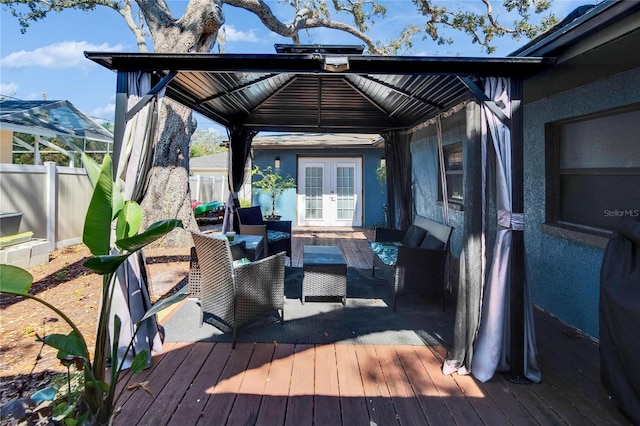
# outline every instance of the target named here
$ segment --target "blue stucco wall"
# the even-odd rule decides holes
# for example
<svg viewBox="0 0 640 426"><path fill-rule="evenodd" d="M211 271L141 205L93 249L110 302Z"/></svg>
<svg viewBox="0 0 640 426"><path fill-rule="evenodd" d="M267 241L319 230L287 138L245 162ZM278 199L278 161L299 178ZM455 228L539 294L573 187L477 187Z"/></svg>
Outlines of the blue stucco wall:
<svg viewBox="0 0 640 426"><path fill-rule="evenodd" d="M604 249L589 246L541 232L541 226L545 221L545 123L558 120L587 114L640 102L640 69L611 77L525 105L524 110L524 185L526 218L525 239L534 303L572 325L595 337L599 336L598 312L599 294L599 273Z"/></svg>
<svg viewBox="0 0 640 426"><path fill-rule="evenodd" d="M386 189L379 187L376 170L380 166L380 161L384 156L384 149L372 148L366 149L307 149L303 150L279 149L254 149L253 164L262 168L274 164L275 157L279 157L281 161L280 171L282 175L290 175L297 179L297 162L298 156L310 155L327 157L338 156L362 157L363 181L363 227L369 227L382 224L384 219L384 204L386 204ZM284 220L293 220L292 226L297 226L296 207L296 190L290 189L276 200L276 210L280 212ZM264 211L266 206L270 204L270 197L265 194L253 194L253 205L260 204Z"/></svg>

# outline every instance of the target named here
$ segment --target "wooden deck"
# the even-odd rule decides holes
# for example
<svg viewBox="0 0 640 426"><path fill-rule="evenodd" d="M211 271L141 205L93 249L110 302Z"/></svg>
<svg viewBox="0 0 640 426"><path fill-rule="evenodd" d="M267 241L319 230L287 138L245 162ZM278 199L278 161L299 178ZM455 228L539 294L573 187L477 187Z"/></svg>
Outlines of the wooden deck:
<svg viewBox="0 0 640 426"><path fill-rule="evenodd" d="M166 343L163 354L156 357L151 368L136 376L123 378L120 387L147 380L155 398L143 391L125 392L118 403L123 408L115 423L121 425L346 425L446 425L450 424L485 425L603 425L632 424L617 409L600 385L598 347L594 342L537 309L535 316L542 384L512 384L499 374L487 383L482 383L469 376L444 376L440 369L447 347L383 346L339 344L324 345L240 344L232 352L230 343ZM338 230L319 231L295 230L291 265L301 266L302 244L325 244L341 246L350 267L371 268L371 255L367 243L371 230L342 231Z"/></svg>

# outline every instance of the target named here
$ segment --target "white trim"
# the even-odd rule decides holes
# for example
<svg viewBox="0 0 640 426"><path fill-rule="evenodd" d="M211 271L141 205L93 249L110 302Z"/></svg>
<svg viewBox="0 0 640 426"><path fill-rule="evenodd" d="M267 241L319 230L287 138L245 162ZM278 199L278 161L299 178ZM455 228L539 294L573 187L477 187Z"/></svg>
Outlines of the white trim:
<svg viewBox="0 0 640 426"><path fill-rule="evenodd" d="M336 227L353 226L362 226L363 220L363 192L362 157L300 157L298 163L297 222L298 226ZM353 218L349 220L341 220L337 218L336 178L337 174L337 168L341 165L353 166L354 171L356 200ZM323 171L323 194L322 198L323 218L309 219L305 217L305 169L311 166L321 167Z"/></svg>

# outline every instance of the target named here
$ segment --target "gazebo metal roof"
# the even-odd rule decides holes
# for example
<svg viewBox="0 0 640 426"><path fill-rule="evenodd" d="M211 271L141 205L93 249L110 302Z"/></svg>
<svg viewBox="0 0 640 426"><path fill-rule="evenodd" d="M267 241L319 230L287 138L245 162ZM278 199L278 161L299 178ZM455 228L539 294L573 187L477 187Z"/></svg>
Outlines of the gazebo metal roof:
<svg viewBox="0 0 640 426"><path fill-rule="evenodd" d="M137 71L155 72L159 80L166 79L166 96L224 126L241 125L259 131L300 132L377 133L410 128L464 101L480 95L478 80L487 76L503 76L521 79L541 71L555 62L553 58L525 57L496 58L367 56L333 46L316 46L297 53L262 54L149 53L84 52L87 58L109 69L120 72ZM280 46L280 51L291 51ZM344 54L324 52L349 52Z"/></svg>

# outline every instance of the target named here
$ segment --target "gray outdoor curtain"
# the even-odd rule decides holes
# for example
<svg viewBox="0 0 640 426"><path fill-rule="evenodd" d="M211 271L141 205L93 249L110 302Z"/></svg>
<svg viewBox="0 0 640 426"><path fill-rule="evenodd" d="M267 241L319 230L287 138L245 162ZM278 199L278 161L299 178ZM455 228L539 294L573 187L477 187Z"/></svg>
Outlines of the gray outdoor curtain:
<svg viewBox="0 0 640 426"><path fill-rule="evenodd" d="M126 124L117 165L116 182L123 194L125 200L140 201L146 191L153 152L153 143L157 135L157 118L158 110L164 91L164 89L131 118ZM148 292L148 280L143 251L140 250L128 258L118 270L116 279L110 319L110 335L113 336L113 317L118 314L122 322L119 338L118 363L120 362L135 332L135 325L152 306ZM124 368L129 368L135 355L145 349L149 350L150 357L162 352L162 344L156 320L154 316L144 322L136 334L132 350L128 353L123 365ZM151 88L151 75L146 73L134 72L127 74L127 110L131 109Z"/></svg>
<svg viewBox="0 0 640 426"><path fill-rule="evenodd" d="M487 106L482 105L482 155L485 160L490 136L496 153L496 201L498 229L494 246L492 263L489 270L482 305L482 313L472 361L472 375L483 382L492 378L496 371L508 371L510 367L508 358L510 354L510 277L511 243L513 230L524 231L524 212L512 212L511 132L509 128L492 113ZM524 342L525 367L524 376L533 382L540 382L541 376L537 364L533 317L533 305L529 285L524 270L525 319ZM510 79L490 77L485 80L484 94L502 110L507 117L511 116ZM483 171L483 191L484 193L486 175Z"/></svg>
<svg viewBox="0 0 640 426"><path fill-rule="evenodd" d="M412 175L412 164L410 147L411 135L407 132L392 131L381 134L385 141L385 151L387 178L387 185L388 191L387 195L389 218L389 223L392 228L403 229L407 230L413 221L413 196L411 183Z"/></svg>
<svg viewBox="0 0 640 426"><path fill-rule="evenodd" d="M245 176L245 166L251 150L252 141L258 131L237 125L228 128L229 143L228 158L228 182L230 191L223 222L222 232L232 231L234 224L233 220L238 202L238 194L244 182Z"/></svg>
<svg viewBox="0 0 640 426"><path fill-rule="evenodd" d="M467 107L467 132L466 136L464 186L465 184L464 205L464 227L466 236L461 250L459 266L460 270L457 291L457 300L453 347L443 364L442 371L446 375L456 372L461 375L469 374L473 357L473 347L480 319L482 292L485 280L486 248L485 227L486 223L485 210L485 192L479 183L483 181L483 171L491 169L485 167L481 152L480 105L471 102ZM486 191L489 196L493 191Z"/></svg>

